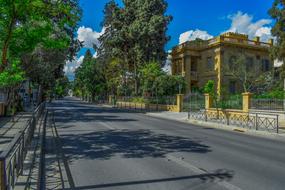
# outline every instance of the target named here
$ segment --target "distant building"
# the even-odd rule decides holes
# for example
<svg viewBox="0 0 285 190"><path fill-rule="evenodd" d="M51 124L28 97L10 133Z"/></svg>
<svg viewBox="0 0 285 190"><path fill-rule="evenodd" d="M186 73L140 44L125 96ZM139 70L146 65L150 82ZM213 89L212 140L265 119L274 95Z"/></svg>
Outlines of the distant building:
<svg viewBox="0 0 285 190"><path fill-rule="evenodd" d="M273 62L270 58L269 53L269 49L273 44L273 40L269 40L268 42L261 42L259 36L252 40L249 39L247 35L229 32L209 40L198 40L186 42L177 46L172 49L171 71L173 75L181 75L185 77L187 85L186 89L187 93L196 88L201 88L206 84L208 80L214 80L215 82L218 94L221 94L221 89L226 90L231 93L238 93L242 91L242 84L226 73L221 72L223 65L230 64L232 60L238 56L240 52L244 53L249 64L249 65L258 64L259 71L252 71L255 72L264 72L270 70L273 66Z"/></svg>

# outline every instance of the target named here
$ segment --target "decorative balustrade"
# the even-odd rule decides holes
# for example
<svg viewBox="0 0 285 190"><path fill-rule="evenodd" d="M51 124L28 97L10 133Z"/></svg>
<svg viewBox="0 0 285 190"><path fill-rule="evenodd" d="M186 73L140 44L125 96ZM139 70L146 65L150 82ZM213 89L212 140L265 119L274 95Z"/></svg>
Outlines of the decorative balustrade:
<svg viewBox="0 0 285 190"><path fill-rule="evenodd" d="M262 42L258 40L250 40L246 37L242 38L239 38L231 36L222 35L217 37L216 37L209 40L199 41L189 41L179 45L174 48L174 51L179 51L185 48L201 49L206 48L211 45L214 45L221 42L232 43L238 45L238 44L251 46L258 47L270 48L273 45L270 43Z"/></svg>

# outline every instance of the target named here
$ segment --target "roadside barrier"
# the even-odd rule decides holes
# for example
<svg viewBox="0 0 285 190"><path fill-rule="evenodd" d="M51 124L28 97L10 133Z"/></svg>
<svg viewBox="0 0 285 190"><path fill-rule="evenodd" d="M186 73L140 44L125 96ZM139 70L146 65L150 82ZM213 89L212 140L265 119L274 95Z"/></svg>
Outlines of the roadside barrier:
<svg viewBox="0 0 285 190"><path fill-rule="evenodd" d="M258 130L262 130L274 132L279 133L279 115L277 114L255 113L250 113L238 111L230 110L232 111L218 111L218 112L213 109L209 110L191 110L188 114L188 118L191 119L203 121L210 122L220 123L226 125L231 125L246 128Z"/></svg>
<svg viewBox="0 0 285 190"><path fill-rule="evenodd" d="M33 137L36 126L39 120L45 109L45 102L42 103L42 104L37 107L33 113L32 117L28 122L24 128L14 137L12 141L6 149L0 155L0 190L10 190L14 189L15 184L19 175L22 174L23 170L24 159L25 159L27 153L27 149L31 142Z"/></svg>

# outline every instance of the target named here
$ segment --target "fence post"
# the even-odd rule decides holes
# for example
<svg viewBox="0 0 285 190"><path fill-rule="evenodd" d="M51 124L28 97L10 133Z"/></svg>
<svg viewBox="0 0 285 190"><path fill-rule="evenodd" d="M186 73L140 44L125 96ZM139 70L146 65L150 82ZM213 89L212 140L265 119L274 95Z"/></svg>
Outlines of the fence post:
<svg viewBox="0 0 285 190"><path fill-rule="evenodd" d="M211 94L206 93L205 95L204 93L205 99L205 110L207 110L211 108L213 104L213 98L209 95Z"/></svg>
<svg viewBox="0 0 285 190"><path fill-rule="evenodd" d="M279 116L278 114L276 119L277 125L277 135L279 132Z"/></svg>
<svg viewBox="0 0 285 190"><path fill-rule="evenodd" d="M110 105L112 104L113 95L109 95L109 96L108 100Z"/></svg>
<svg viewBox="0 0 285 190"><path fill-rule="evenodd" d="M177 103L176 101L177 105L177 110L178 112L182 112L183 108L183 96L185 95L181 94L177 94Z"/></svg>
<svg viewBox="0 0 285 190"><path fill-rule="evenodd" d="M226 112L224 113L226 117L227 121L227 125L231 124L230 123L230 115L228 111L224 111Z"/></svg>
<svg viewBox="0 0 285 190"><path fill-rule="evenodd" d="M5 168L5 159L2 160L1 158L0 163L0 188L1 190L4 189L2 190L6 189L6 184L5 171L6 173Z"/></svg>
<svg viewBox="0 0 285 190"><path fill-rule="evenodd" d="M257 131L258 129L258 114L256 112L255 121L255 127Z"/></svg>
<svg viewBox="0 0 285 190"><path fill-rule="evenodd" d="M242 93L243 100L242 98L243 102L242 100L243 104L243 112L249 112L249 111L251 104L251 98L252 94L248 92L244 92L246 93Z"/></svg>

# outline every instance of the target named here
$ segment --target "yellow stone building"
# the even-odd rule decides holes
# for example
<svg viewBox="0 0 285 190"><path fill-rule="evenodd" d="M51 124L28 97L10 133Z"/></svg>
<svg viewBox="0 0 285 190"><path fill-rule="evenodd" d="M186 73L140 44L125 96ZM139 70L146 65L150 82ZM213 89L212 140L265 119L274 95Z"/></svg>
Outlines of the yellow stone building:
<svg viewBox="0 0 285 190"><path fill-rule="evenodd" d="M261 42L259 36L252 40L249 39L247 35L229 32L209 40L202 40L188 41L173 48L171 55L172 58L171 63L171 71L173 75L180 75L184 76L187 84L186 89L186 93L188 93L195 88L201 88L206 84L208 80L214 80L217 88L217 93L220 94L222 90L232 93L238 93L242 92L242 84L231 76L223 71L223 66L230 63L234 59L242 53L250 64L258 65L259 71L252 71L255 72L264 72L270 70L273 66L273 62L270 58L269 53L269 49L273 44L273 40L269 40L268 42Z"/></svg>

